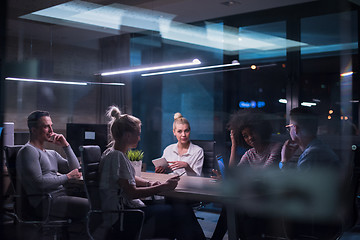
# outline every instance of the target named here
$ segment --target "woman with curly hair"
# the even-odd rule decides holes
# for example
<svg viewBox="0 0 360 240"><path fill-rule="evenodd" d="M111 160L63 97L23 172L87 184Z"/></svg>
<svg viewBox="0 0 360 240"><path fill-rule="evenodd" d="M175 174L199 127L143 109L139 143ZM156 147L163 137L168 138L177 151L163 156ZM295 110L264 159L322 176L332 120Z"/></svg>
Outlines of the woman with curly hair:
<svg viewBox="0 0 360 240"><path fill-rule="evenodd" d="M245 110L239 111L232 115L228 124L228 128L230 131L231 144L232 142L229 164L230 167L235 165L242 166L248 166L254 168L264 168L278 166L279 160L280 162L281 143L274 143L270 142L272 131L271 125L265 114L259 111L251 109L252 110ZM249 148L241 158L239 162L236 161L236 150L238 146Z"/></svg>
<svg viewBox="0 0 360 240"><path fill-rule="evenodd" d="M266 117L266 115L258 110L251 109L249 110L242 110L231 115L228 125L232 146L229 161L229 167L248 167L254 169L263 169L277 167L281 158L281 150L282 144L273 142L270 141L272 130L270 122ZM241 235L241 239L246 238L246 234L258 231L257 227L261 226L263 222L263 219L249 217L246 213L242 213L240 219L240 224L238 234ZM211 240L217 240L222 239L227 230L227 221L226 210L223 208ZM250 148L244 154L238 162L236 158L236 152L238 147ZM214 171L218 178L221 178L218 171Z"/></svg>

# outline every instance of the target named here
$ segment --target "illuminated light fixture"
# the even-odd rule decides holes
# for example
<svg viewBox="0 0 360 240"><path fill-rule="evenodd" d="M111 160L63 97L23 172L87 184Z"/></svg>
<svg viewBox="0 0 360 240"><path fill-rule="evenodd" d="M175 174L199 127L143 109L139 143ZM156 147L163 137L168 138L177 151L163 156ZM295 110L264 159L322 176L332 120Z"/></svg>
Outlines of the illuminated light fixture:
<svg viewBox="0 0 360 240"><path fill-rule="evenodd" d="M181 69L177 70L167 71L151 73L141 74L142 77L167 74L183 72L193 71L209 69L225 67L236 66L240 65L241 64L237 61L235 60L230 64L215 65L202 67L194 68Z"/></svg>
<svg viewBox="0 0 360 240"><path fill-rule="evenodd" d="M87 86L88 85L104 85L119 86L123 86L126 84L122 83L110 83L92 82L78 82L66 81L48 80L40 79L36 79L18 78L8 77L4 79L6 80L13 81L29 82L44 83L56 84L75 85Z"/></svg>
<svg viewBox="0 0 360 240"><path fill-rule="evenodd" d="M345 115L344 120L348 120L348 117L346 116Z"/></svg>
<svg viewBox="0 0 360 240"><path fill-rule="evenodd" d="M15 81L32 82L45 83L60 84L77 85L86 85L88 84L84 82L80 82L62 81L49 80L33 79L19 78L7 77L6 80Z"/></svg>
<svg viewBox="0 0 360 240"><path fill-rule="evenodd" d="M346 72L339 75L342 77L344 77L348 76L353 75L353 73L351 70L350 72Z"/></svg>
<svg viewBox="0 0 360 240"><path fill-rule="evenodd" d="M119 86L123 86L126 84L122 83L113 83L112 81L112 83L96 82L86 82L88 86L89 85L104 85Z"/></svg>
<svg viewBox="0 0 360 240"><path fill-rule="evenodd" d="M285 99L279 99L279 101L278 99L279 103L283 103L286 104L287 102L287 100Z"/></svg>
<svg viewBox="0 0 360 240"><path fill-rule="evenodd" d="M345 117L341 116L341 120L344 120L344 118Z"/></svg>
<svg viewBox="0 0 360 240"><path fill-rule="evenodd" d="M333 110L329 110L329 113L330 115L333 114Z"/></svg>
<svg viewBox="0 0 360 240"><path fill-rule="evenodd" d="M306 102L302 102L301 105L302 106L310 107L315 106L316 106L316 103Z"/></svg>
<svg viewBox="0 0 360 240"><path fill-rule="evenodd" d="M248 67L237 67L239 68L225 69L218 70L212 71L207 71L198 73L194 73L179 75L182 77L194 76L198 75L211 74L223 72L235 71L246 70L250 68ZM276 66L278 64L265 64L267 65L263 65L259 66L259 68L270 67Z"/></svg>
<svg viewBox="0 0 360 240"><path fill-rule="evenodd" d="M102 76L106 76L113 75L130 73L139 72L156 70L163 69L175 68L182 67L197 65L201 64L201 61L197 59L195 59L191 62L188 62L184 63L174 64L158 66L150 67L138 68L123 70L116 71L110 72L101 73L100 75Z"/></svg>
<svg viewBox="0 0 360 240"><path fill-rule="evenodd" d="M328 116L328 120L331 120L332 117L329 115Z"/></svg>
<svg viewBox="0 0 360 240"><path fill-rule="evenodd" d="M254 70L257 68L256 65L251 65L251 69Z"/></svg>
<svg viewBox="0 0 360 240"><path fill-rule="evenodd" d="M359 100L351 100L348 102L355 103L359 103Z"/></svg>

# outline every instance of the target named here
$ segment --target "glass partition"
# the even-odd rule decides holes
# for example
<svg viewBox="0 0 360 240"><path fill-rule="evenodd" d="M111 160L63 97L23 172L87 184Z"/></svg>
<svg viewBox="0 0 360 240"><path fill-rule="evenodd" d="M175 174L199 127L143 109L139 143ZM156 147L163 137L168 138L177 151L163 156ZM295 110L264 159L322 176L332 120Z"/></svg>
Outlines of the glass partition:
<svg viewBox="0 0 360 240"><path fill-rule="evenodd" d="M66 135L66 124L94 124L102 126L108 122L105 113L109 106L117 105L123 113L133 114L142 120L141 140L137 148L144 151L144 162L148 171L155 171L151 160L161 157L166 146L177 142L173 132L174 113L179 112L190 121L192 140L216 140L215 154L222 155L225 165L229 162L231 147L228 125L231 114L244 109L256 109L268 114L272 128L272 139L282 143L290 137L285 127L289 122L289 112L293 107L304 106L313 109L319 116L320 122L318 135L341 156L349 157L351 146L359 146L359 39L359 5L354 1L322 1L302 0L280 1L179 1L95 1L33 1L20 0L16 1L4 1L0 7L5 7L7 15L3 18L6 31L4 49L1 59L2 121L14 123L14 141L2 144L25 144L28 140L26 117L36 109L50 111L55 131Z"/></svg>

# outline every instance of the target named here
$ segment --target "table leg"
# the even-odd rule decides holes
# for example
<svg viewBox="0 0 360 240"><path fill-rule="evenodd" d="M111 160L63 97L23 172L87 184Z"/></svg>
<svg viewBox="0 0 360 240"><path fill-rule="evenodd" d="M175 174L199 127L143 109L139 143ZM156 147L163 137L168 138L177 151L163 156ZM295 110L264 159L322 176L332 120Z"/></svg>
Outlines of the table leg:
<svg viewBox="0 0 360 240"><path fill-rule="evenodd" d="M236 220L235 207L231 204L230 204L226 206L227 215L228 231L228 239L231 240L236 240L238 239L237 235L236 226Z"/></svg>

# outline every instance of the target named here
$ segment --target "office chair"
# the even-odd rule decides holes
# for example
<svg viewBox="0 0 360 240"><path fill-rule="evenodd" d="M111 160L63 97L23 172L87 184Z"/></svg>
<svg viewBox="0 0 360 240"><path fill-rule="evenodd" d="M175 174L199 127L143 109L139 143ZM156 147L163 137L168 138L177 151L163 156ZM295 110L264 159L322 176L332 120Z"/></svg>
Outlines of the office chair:
<svg viewBox="0 0 360 240"><path fill-rule="evenodd" d="M15 223L34 225L39 227L39 230L50 229L55 229L55 231L50 231L53 235L55 240L59 237L58 234L60 229L60 236L67 238L67 233L66 228L71 221L70 219L55 219L50 217L50 213L52 198L51 194L26 194L25 191L20 182L17 182L17 178L16 163L17 154L23 145L17 145L13 146L4 146L5 158L6 165L10 178L12 187L13 187L15 195L13 196L15 200L13 210L14 212L10 214L13 218ZM48 201L44 210L42 216L39 216L31 205L29 201L30 197L40 197L38 196L44 197Z"/></svg>
<svg viewBox="0 0 360 240"><path fill-rule="evenodd" d="M212 174L212 170L215 169L219 170L218 160L215 156L215 145L216 141L212 140L191 140L192 143L202 148L204 152L204 160L202 170L202 176L207 177L211 177ZM199 211L204 209L208 203L204 202L197 202L193 204L193 207L194 211ZM197 217L197 219L203 220L205 219L201 217Z"/></svg>
<svg viewBox="0 0 360 240"><path fill-rule="evenodd" d="M192 143L202 148L204 152L204 159L202 171L202 175L205 177L210 177L212 174L212 170L214 169L218 169L217 160L215 157L215 144L216 142L212 140L191 140Z"/></svg>
<svg viewBox="0 0 360 240"><path fill-rule="evenodd" d="M91 240L98 239L112 239L111 229L109 229L101 224L104 214L118 214L120 221L120 234L126 236L124 239L140 239L144 218L144 212L138 209L126 209L115 211L101 211L101 203L99 187L99 177L100 173L99 171L101 155L101 150L99 146L95 145L90 145L88 146L80 146L80 150L82 162L82 170L86 193L89 201L90 207L87 218L87 231L88 235Z"/></svg>

